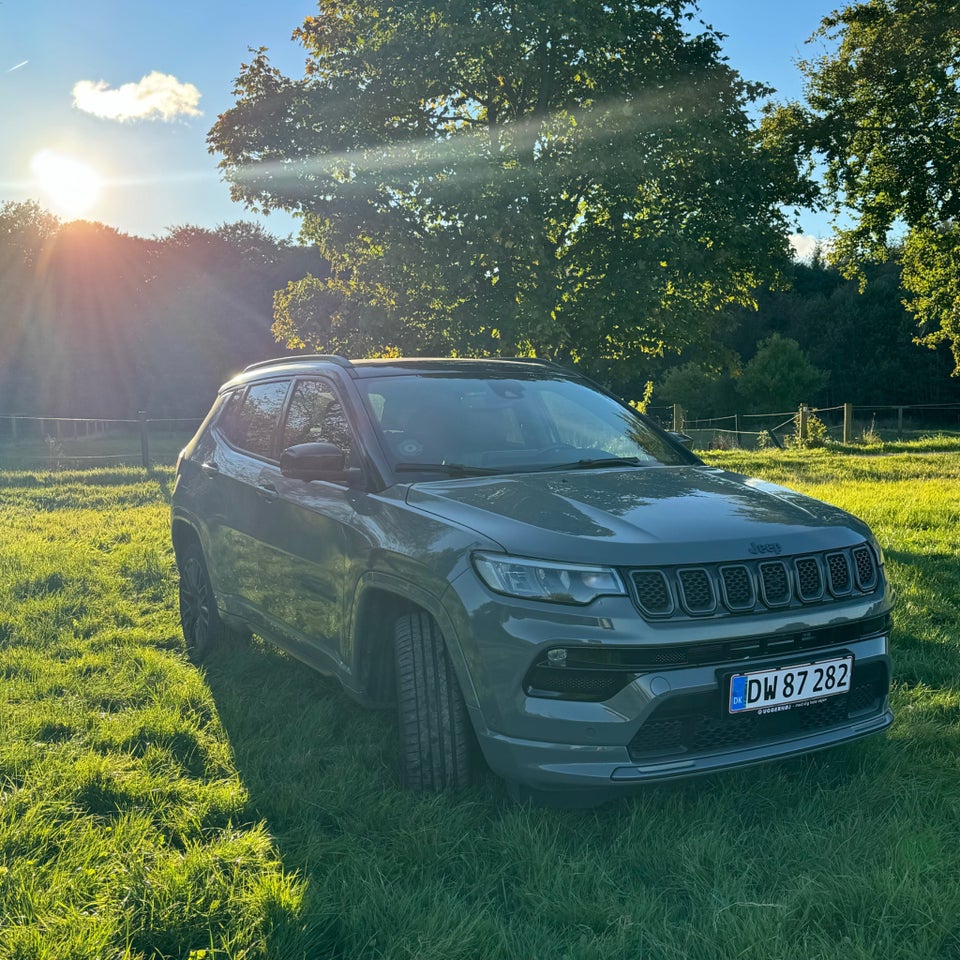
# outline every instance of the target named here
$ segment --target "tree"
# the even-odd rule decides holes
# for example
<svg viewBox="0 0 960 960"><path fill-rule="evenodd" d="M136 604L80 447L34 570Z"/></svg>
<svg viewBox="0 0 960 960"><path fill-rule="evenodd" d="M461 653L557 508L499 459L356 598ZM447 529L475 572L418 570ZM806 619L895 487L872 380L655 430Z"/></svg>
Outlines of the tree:
<svg viewBox="0 0 960 960"><path fill-rule="evenodd" d="M316 270L316 252L277 240L257 225L239 222L209 230L190 226L177 227L164 239L130 237L100 223L77 221L64 225L34 202L0 204L0 414L129 418L142 408L159 417L193 417L207 408L218 385L249 361L278 353L270 328L274 291L304 274L307 257Z"/></svg>
<svg viewBox="0 0 960 960"><path fill-rule="evenodd" d="M824 19L814 38L832 46L820 57L800 64L807 78L806 105L791 103L772 111L764 120L765 141L774 149L806 162L809 177L823 164L824 178L821 201L854 218L852 226L839 232L831 258L853 277L863 261L886 259L890 232L905 224L909 232L904 251L903 283L910 296L907 303L931 345L948 340L960 374L960 240L957 233L960 197L960 0L866 0L853 3Z"/></svg>
<svg viewBox="0 0 960 960"><path fill-rule="evenodd" d="M730 371L707 367L693 360L667 370L662 377L655 391L658 403L680 404L690 420L725 415L736 409L734 381Z"/></svg>
<svg viewBox="0 0 960 960"><path fill-rule="evenodd" d="M676 350L709 336L723 303L751 303L757 286L775 281L786 256L786 224L778 204L796 199L796 179L760 147L745 108L767 90L744 81L722 60L718 35L709 30L690 37L687 0L614 0L600 5L574 0L407 0L320 0L319 11L295 32L309 54L305 77L291 80L272 67L263 48L244 66L235 86L236 104L218 119L208 138L236 199L257 210L286 209L303 217L302 237L318 246L333 268L331 277L303 279L277 296L275 332L292 345L367 354L393 349L411 353L528 353L583 362L596 373L640 354Z"/></svg>
<svg viewBox="0 0 960 960"><path fill-rule="evenodd" d="M810 401L825 384L828 378L827 374L813 366L796 341L774 334L759 343L756 354L745 366L737 384L738 391L754 410L769 412L775 410L786 412L797 407L798 403Z"/></svg>

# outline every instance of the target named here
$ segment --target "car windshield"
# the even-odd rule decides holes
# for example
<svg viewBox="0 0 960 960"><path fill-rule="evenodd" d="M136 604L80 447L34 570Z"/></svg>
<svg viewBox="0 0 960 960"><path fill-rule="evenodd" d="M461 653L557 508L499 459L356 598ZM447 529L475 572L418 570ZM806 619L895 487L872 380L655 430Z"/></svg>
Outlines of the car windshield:
<svg viewBox="0 0 960 960"><path fill-rule="evenodd" d="M494 473L555 469L597 469L612 466L676 465L692 462L693 458L668 441L665 436L628 408L585 383L558 377L519 379L433 374L390 376L361 379L358 384L394 466L399 473L434 472L454 477Z"/></svg>

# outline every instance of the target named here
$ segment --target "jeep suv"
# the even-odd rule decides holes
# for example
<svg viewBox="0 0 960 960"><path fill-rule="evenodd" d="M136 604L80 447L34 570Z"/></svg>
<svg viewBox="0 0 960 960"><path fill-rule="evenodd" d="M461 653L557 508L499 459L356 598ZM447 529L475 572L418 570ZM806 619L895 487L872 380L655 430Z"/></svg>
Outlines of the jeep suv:
<svg viewBox="0 0 960 960"><path fill-rule="evenodd" d="M172 537L180 573L180 616L188 648L196 655L233 631L256 631L319 671L334 675L356 700L397 709L403 777L415 789L433 790L466 785L480 756L522 796L560 792L592 802L643 784L805 753L881 731L890 725L888 644L893 596L884 576L882 551L865 524L841 510L776 485L707 466L672 435L588 380L549 363L521 360L363 360L300 355L253 365L222 387L212 410L179 459L172 509Z"/></svg>

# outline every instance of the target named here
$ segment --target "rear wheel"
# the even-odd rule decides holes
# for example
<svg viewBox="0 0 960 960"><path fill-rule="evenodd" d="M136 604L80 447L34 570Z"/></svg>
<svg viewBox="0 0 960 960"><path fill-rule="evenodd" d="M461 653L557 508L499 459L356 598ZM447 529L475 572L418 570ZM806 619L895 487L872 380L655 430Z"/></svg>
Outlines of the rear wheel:
<svg viewBox="0 0 960 960"><path fill-rule="evenodd" d="M180 621L189 656L194 659L201 659L222 639L224 628L218 613L203 554L199 544L193 543L187 546L179 560L180 579L179 594Z"/></svg>
<svg viewBox="0 0 960 960"><path fill-rule="evenodd" d="M405 782L412 790L434 792L450 788L462 788L470 783L472 768L472 738L465 704L441 634L433 618L424 613L401 616L396 622L394 638L402 771Z"/></svg>

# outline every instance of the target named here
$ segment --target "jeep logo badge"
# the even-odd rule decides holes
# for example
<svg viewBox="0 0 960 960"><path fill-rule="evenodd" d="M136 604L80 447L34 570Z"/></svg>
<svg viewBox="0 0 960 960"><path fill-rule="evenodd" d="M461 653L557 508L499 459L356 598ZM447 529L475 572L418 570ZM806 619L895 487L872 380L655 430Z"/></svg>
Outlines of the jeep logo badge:
<svg viewBox="0 0 960 960"><path fill-rule="evenodd" d="M748 553L755 556L769 556L773 555L778 556L782 553L782 548L781 544L776 542L762 543L752 542L748 548Z"/></svg>

